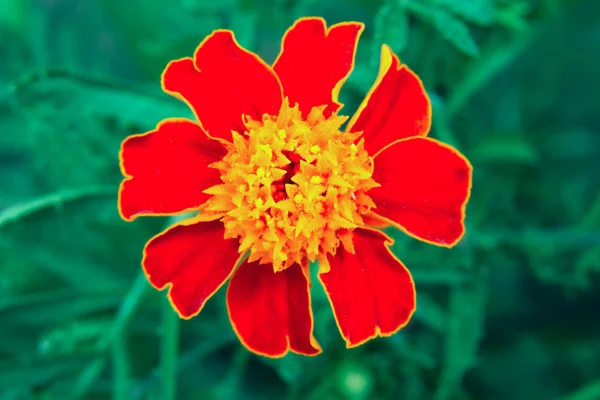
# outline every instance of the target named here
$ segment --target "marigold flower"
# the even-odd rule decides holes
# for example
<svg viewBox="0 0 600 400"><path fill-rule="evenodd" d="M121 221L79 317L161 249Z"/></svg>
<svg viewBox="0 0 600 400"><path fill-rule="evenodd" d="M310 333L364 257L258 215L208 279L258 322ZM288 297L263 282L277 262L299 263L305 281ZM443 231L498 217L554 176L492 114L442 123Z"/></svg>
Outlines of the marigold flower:
<svg viewBox="0 0 600 400"><path fill-rule="evenodd" d="M226 297L229 316L240 341L254 353L278 358L290 351L311 356L322 352L313 334L308 263L319 261L319 278L331 302L340 332L349 347L357 346L372 338L391 335L407 324L416 307L414 283L408 270L389 250L392 240L377 229L392 224L413 237L448 248L457 243L464 233L465 206L470 192L472 166L456 149L427 137L431 122L431 104L420 80L386 45L382 47L380 74L358 110L343 129L347 118L339 114L338 92L353 68L357 42L364 24L353 22L336 24L327 28L322 18L301 18L286 32L278 58L271 67L238 44L230 30L216 30L199 45L193 57L170 61L161 77L164 91L188 103L198 120L166 119L150 132L129 137L121 144L121 167L124 177L119 194L119 211L127 221L141 215L171 215L198 210L197 214L152 238L145 247L142 266L151 284L159 290L169 287L168 298L182 319L197 316L207 300L231 277Z"/></svg>

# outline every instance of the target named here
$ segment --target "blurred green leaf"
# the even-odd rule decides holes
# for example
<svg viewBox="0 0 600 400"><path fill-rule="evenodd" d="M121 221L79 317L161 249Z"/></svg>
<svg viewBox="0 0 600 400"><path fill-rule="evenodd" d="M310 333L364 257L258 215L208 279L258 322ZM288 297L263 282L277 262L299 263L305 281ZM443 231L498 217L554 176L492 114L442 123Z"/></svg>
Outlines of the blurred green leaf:
<svg viewBox="0 0 600 400"><path fill-rule="evenodd" d="M470 33L467 25L443 11L436 11L431 16L431 23L440 33L444 38L455 46L459 50L472 57L479 57L479 48Z"/></svg>
<svg viewBox="0 0 600 400"><path fill-rule="evenodd" d="M471 22L484 26L489 26L494 20L494 8L495 0L429 0L429 2L439 7L444 8L459 17Z"/></svg>
<svg viewBox="0 0 600 400"><path fill-rule="evenodd" d="M446 40L459 50L472 57L479 57L479 48L472 37L468 27L465 23L453 16L448 12L440 8L436 8L425 5L412 0L407 3L407 9L414 13L425 21L432 25L440 34Z"/></svg>
<svg viewBox="0 0 600 400"><path fill-rule="evenodd" d="M59 101L65 97L68 101L67 106L71 109L78 109L78 117L109 117L116 118L120 121L147 129L151 129L155 123L165 118L178 117L194 118L192 113L184 103L160 91L158 85L153 85L152 90L148 86L121 82L116 79L73 72L57 69L44 70L46 71L28 73L12 83L6 97L14 96L21 102L39 102L49 98Z"/></svg>
<svg viewBox="0 0 600 400"><path fill-rule="evenodd" d="M18 221L34 213L42 211L49 208L62 208L66 202L81 200L90 197L115 195L115 188L108 186L92 186L92 187L73 190L66 190L39 197L29 201L13 205L0 211L0 230L5 225Z"/></svg>
<svg viewBox="0 0 600 400"><path fill-rule="evenodd" d="M382 44L387 44L397 53L401 53L408 44L410 27L408 14L400 2L394 1L389 1L380 8L375 18L374 23L375 27L373 56L377 61L375 65L379 62L379 57L380 49Z"/></svg>
<svg viewBox="0 0 600 400"><path fill-rule="evenodd" d="M440 380L434 396L434 400L442 400L452 398L452 394L456 392L456 388L460 385L464 375L470 368L474 367L477 360L478 348L484 332L485 310L488 294L486 284L487 272L485 268L477 266L480 270L472 282L460 285L456 285L451 288L449 305L450 313L448 328L444 333L445 339L445 349L442 358L442 368Z"/></svg>
<svg viewBox="0 0 600 400"><path fill-rule="evenodd" d="M526 17L531 10L532 6L530 1L524 0L515 0L513 1L508 1L500 2L500 6L499 6L495 16L498 23L508 28L517 32L525 32L529 27Z"/></svg>
<svg viewBox="0 0 600 400"><path fill-rule="evenodd" d="M27 306L20 306L7 308L2 315L3 324L9 325L13 325L21 324L25 326L42 326L48 324L53 324L66 322L79 318L84 318L91 314L109 310L119 304L121 300L121 292L108 292L108 293L83 296L79 294L69 299L56 301L32 304Z"/></svg>
<svg viewBox="0 0 600 400"><path fill-rule="evenodd" d="M486 163L506 163L514 165L537 165L541 158L537 147L526 139L523 135L514 134L490 136L476 145L470 152L470 157L472 162L477 164Z"/></svg>
<svg viewBox="0 0 600 400"><path fill-rule="evenodd" d="M446 103L445 112L447 118L451 118L461 110L472 97L485 87L492 80L503 71L526 49L531 37L527 36L519 41L508 45L495 47L493 51L474 65L462 74L462 79L454 85L452 93L449 96Z"/></svg>
<svg viewBox="0 0 600 400"><path fill-rule="evenodd" d="M0 387L5 388L11 387L14 388L26 388L30 386L41 385L55 379L59 379L67 373L72 373L83 366L83 361L74 359L49 359L47 360L41 360L33 365L22 366L13 364L0 367Z"/></svg>
<svg viewBox="0 0 600 400"><path fill-rule="evenodd" d="M132 285L129 291L121 303L111 327L98 341L96 349L100 352L106 352L115 339L122 334L131 321L143 298L147 291L149 284L144 274L140 273ZM91 386L101 373L105 363L105 355L102 354L87 365L79 375L73 386L73 397L80 398L89 391Z"/></svg>

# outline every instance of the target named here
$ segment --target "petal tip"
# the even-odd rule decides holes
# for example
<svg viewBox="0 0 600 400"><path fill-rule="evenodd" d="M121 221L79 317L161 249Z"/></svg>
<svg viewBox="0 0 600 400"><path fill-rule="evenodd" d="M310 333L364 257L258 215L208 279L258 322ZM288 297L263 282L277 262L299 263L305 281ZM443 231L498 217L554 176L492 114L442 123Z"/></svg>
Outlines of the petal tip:
<svg viewBox="0 0 600 400"><path fill-rule="evenodd" d="M356 29L356 41L357 41L364 30L366 25L362 22L358 21L344 21L346 22L342 22L331 25L328 30L329 31L328 33L332 30L336 28L348 27Z"/></svg>
<svg viewBox="0 0 600 400"><path fill-rule="evenodd" d="M297 25L301 24L314 23L319 23L325 30L326 24L326 22L324 18L319 16L304 16L306 17L301 17L295 20L291 27L287 29L289 30L287 31L293 30Z"/></svg>
<svg viewBox="0 0 600 400"><path fill-rule="evenodd" d="M235 240L220 240L224 228L219 221L199 222L193 219L189 219L178 222L156 235L147 242L142 253L142 269L149 283L160 292L168 288L167 298L173 309L183 319L188 320L198 315L207 303L232 275L236 264L232 251L236 246Z"/></svg>
<svg viewBox="0 0 600 400"><path fill-rule="evenodd" d="M395 282L395 290L389 293L404 293L398 300L383 308L383 314L379 315L374 310L371 314L359 305L360 301L355 298L345 298L338 295L345 291L350 278L344 278L341 266L359 268L365 263L354 257L348 259L338 260L337 255L332 260L338 264L332 266L332 275L324 274L319 274L319 279L325 290L326 295L334 311L334 316L338 329L346 344L346 348L355 348L374 338L379 337L391 336L407 325L411 320L416 308L416 293L414 281L408 269L392 252L390 248L394 241L387 235L376 229L361 229L360 240L357 245L362 249L357 249L357 253L367 257L366 253L381 254L374 247L382 244L389 257L388 261L393 262L395 268L384 270L377 273L393 273L379 283L385 286L389 282ZM350 323L346 317L352 312L353 307L356 314ZM362 284L354 284L354 290L359 294ZM403 312L392 311L391 305L397 308ZM362 268L363 273L369 269ZM370 297L365 294L362 299Z"/></svg>
<svg viewBox="0 0 600 400"><path fill-rule="evenodd" d="M161 87L164 92L181 100L186 101L183 97L169 82L170 78L174 74L178 74L177 70L181 71L182 68L188 68L193 65L193 59L189 57L184 57L169 61L161 74Z"/></svg>
<svg viewBox="0 0 600 400"><path fill-rule="evenodd" d="M405 321L397 326L397 327L389 331L383 332L379 326L376 326L373 334L367 337L354 342L344 337L345 344L347 349L353 349L361 346L374 339L390 337L394 335L407 326L410 322L416 310L416 305L409 313ZM416 298L416 294L414 297Z"/></svg>
<svg viewBox="0 0 600 400"><path fill-rule="evenodd" d="M124 209L120 204L118 207L118 211L120 218L126 222L133 222L137 217L137 215L133 214L129 214L125 213Z"/></svg>
<svg viewBox="0 0 600 400"><path fill-rule="evenodd" d="M386 72L391 68L392 64L396 64L396 69L399 69L401 64L399 58L392 50L387 44L383 44L381 49L380 62L380 73L384 74Z"/></svg>
<svg viewBox="0 0 600 400"><path fill-rule="evenodd" d="M234 32L228 29L215 29L208 35L204 38L196 48L194 52L194 58L193 56L194 61L197 61L197 56L200 50L208 43L215 40L229 42L235 46L240 47L235 36Z"/></svg>
<svg viewBox="0 0 600 400"><path fill-rule="evenodd" d="M199 307L194 307L188 310L184 310L183 307L177 305L173 299L172 294L173 285L169 283L164 286L161 290L168 286L169 288L167 298L172 308L178 315L181 319L185 320L189 320L199 315L203 308L206 303L202 303Z"/></svg>
<svg viewBox="0 0 600 400"><path fill-rule="evenodd" d="M271 358L281 358L290 352L307 356L314 356L320 354L322 350L313 333L314 323L308 280L298 265L275 273L271 266L252 261L242 263L230 281L226 296L228 316L233 329L241 344L249 351L258 355Z"/></svg>
<svg viewBox="0 0 600 400"><path fill-rule="evenodd" d="M124 199L125 185L133 178L124 173L125 178L121 182L119 186L117 197L117 210L120 218L126 222L131 222L137 219L140 214L127 209L128 208L125 203Z"/></svg>
<svg viewBox="0 0 600 400"><path fill-rule="evenodd" d="M461 240L465 233L466 208L471 195L472 185L472 167L466 157L449 145L427 137L411 137L398 140L383 148L376 156L376 161L382 163L376 167L377 182L384 182L386 188L399 188L399 181L408 184L401 190L406 193L419 193L417 198L398 197L396 189L381 198L382 188L376 188L372 194L376 202L382 206L376 209L377 215L384 221L407 234L421 241L441 247L450 248L454 246ZM402 160L410 154L421 154L418 159L413 156L413 166L399 165L397 160ZM413 179L395 171L412 169ZM402 211L396 212L398 204L414 204ZM391 203L385 205L386 199L397 205L395 209L388 207ZM426 210L437 209L437 215ZM439 187L447 188L440 193ZM425 207L424 199L429 199ZM393 179L400 179L395 184ZM435 164L436 168L430 168Z"/></svg>
<svg viewBox="0 0 600 400"><path fill-rule="evenodd" d="M118 213L121 219L127 222L131 222L130 218L131 216L125 213L122 201L122 194L124 185L127 178L123 179L125 180L122 180L119 186L117 198L117 207ZM122 165L121 168L123 168Z"/></svg>
<svg viewBox="0 0 600 400"><path fill-rule="evenodd" d="M277 359L282 358L287 355L290 351L289 340L285 349L281 350L277 350L271 351L264 349L258 349L252 346L245 340L243 336L240 332L231 314L229 306L227 307L228 315L232 328L234 332L237 337L239 342L245 349L251 353L264 357L273 359Z"/></svg>
<svg viewBox="0 0 600 400"><path fill-rule="evenodd" d="M353 349L361 346L365 344L371 340L377 338L380 334L380 330L378 326L376 326L373 334L365 338L363 338L357 341L353 341L344 336L343 339L344 337L345 344L347 349Z"/></svg>

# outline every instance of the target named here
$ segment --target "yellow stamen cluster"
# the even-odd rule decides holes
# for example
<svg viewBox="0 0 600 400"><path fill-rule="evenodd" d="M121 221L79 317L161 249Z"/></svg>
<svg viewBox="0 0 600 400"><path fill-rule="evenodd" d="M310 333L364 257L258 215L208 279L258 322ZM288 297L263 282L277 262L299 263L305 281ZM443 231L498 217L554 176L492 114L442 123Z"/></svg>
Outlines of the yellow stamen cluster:
<svg viewBox="0 0 600 400"><path fill-rule="evenodd" d="M233 132L233 143L229 146L227 155L212 166L220 170L222 183L205 191L213 197L203 206L203 213L222 215L226 238L240 238L240 253L250 249L249 261L259 260L263 263L272 263L276 272L295 264L324 258L327 254L334 254L340 243L352 252L352 230L364 224L362 216L375 206L366 194L368 190L379 185L372 179L373 161L364 149L362 139L356 143L359 134L341 132L340 128L347 118L335 114L327 119L323 113L325 106L313 108L307 117L303 118L297 105L291 108L286 98L277 116L264 115L261 122L245 118L246 133Z"/></svg>

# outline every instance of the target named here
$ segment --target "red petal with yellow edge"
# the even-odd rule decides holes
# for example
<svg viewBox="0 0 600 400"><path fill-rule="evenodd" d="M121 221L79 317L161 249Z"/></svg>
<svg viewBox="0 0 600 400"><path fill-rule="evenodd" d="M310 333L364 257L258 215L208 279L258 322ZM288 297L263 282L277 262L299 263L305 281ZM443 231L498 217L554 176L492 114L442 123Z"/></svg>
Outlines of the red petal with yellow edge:
<svg viewBox="0 0 600 400"><path fill-rule="evenodd" d="M182 318L188 319L198 314L208 299L222 286L232 273L240 257L237 251L238 241L231 239L224 239L224 227L220 221L200 222L189 221L185 223L176 225L151 239L147 244L144 251L143 268L151 284L160 290L171 284L168 296L174 308Z"/></svg>
<svg viewBox="0 0 600 400"><path fill-rule="evenodd" d="M245 129L242 120L242 115L248 115L257 120L261 120L263 114L278 114L282 101L282 89L277 77L271 68L256 55L242 48L237 42L232 32L225 30L219 30L214 32L201 43L195 53L194 58L185 58L173 61L168 64L162 76L162 84L165 91L183 100L192 108L203 127L211 137L223 139L231 141L231 130L243 133Z"/></svg>
<svg viewBox="0 0 600 400"><path fill-rule="evenodd" d="M383 148L396 140L410 137L427 135L431 125L431 103L420 79L405 65L401 65L399 59L385 44L382 49L379 74L375 83L350 121L347 128L347 132L364 132L365 147L369 154L374 155Z"/></svg>
<svg viewBox="0 0 600 400"><path fill-rule="evenodd" d="M220 182L218 170L207 167L212 163L222 158L226 153L225 148L218 142L209 138L198 124L186 119L168 119L159 123L155 130L139 135L133 135L123 141L120 153L121 169L125 178L120 187L118 204L121 215L125 220L131 220L140 215L171 215L196 209L208 199L209 195L202 193L202 191Z"/></svg>
<svg viewBox="0 0 600 400"><path fill-rule="evenodd" d="M333 256L329 256L330 268L329 272L319 274L319 278L323 285L333 309L338 327L348 347L354 347L378 336L390 336L406 325L409 321L416 307L416 295L413 281L408 269L388 250L393 241L379 231L367 229L356 229L354 233L355 255L341 249Z"/></svg>
<svg viewBox="0 0 600 400"><path fill-rule="evenodd" d="M272 265L244 261L236 271L230 282L227 293L227 307L232 324L242 343L250 350L258 354L270 357L282 357L290 350L296 353L306 355L318 355L322 350L313 336L313 320L308 282L300 266L294 265L282 271L274 273Z"/></svg>
<svg viewBox="0 0 600 400"><path fill-rule="evenodd" d="M407 233L419 239L433 244L450 247L457 243L464 234L465 207L470 195L472 176L472 168L468 160L455 149L431 138L411 138L398 141L386 148L375 158L373 178L382 186L370 190L369 194L377 206L373 211Z"/></svg>
<svg viewBox="0 0 600 400"><path fill-rule="evenodd" d="M326 29L325 21L321 18L301 18L286 33L283 39L280 53L273 67L280 79L284 90L284 95L289 98L291 104L298 103L301 111L306 116L314 106L328 105L323 114L327 117L342 107L337 98L340 88L354 67L355 52L359 36L365 27L362 23L354 22L336 24Z"/></svg>

